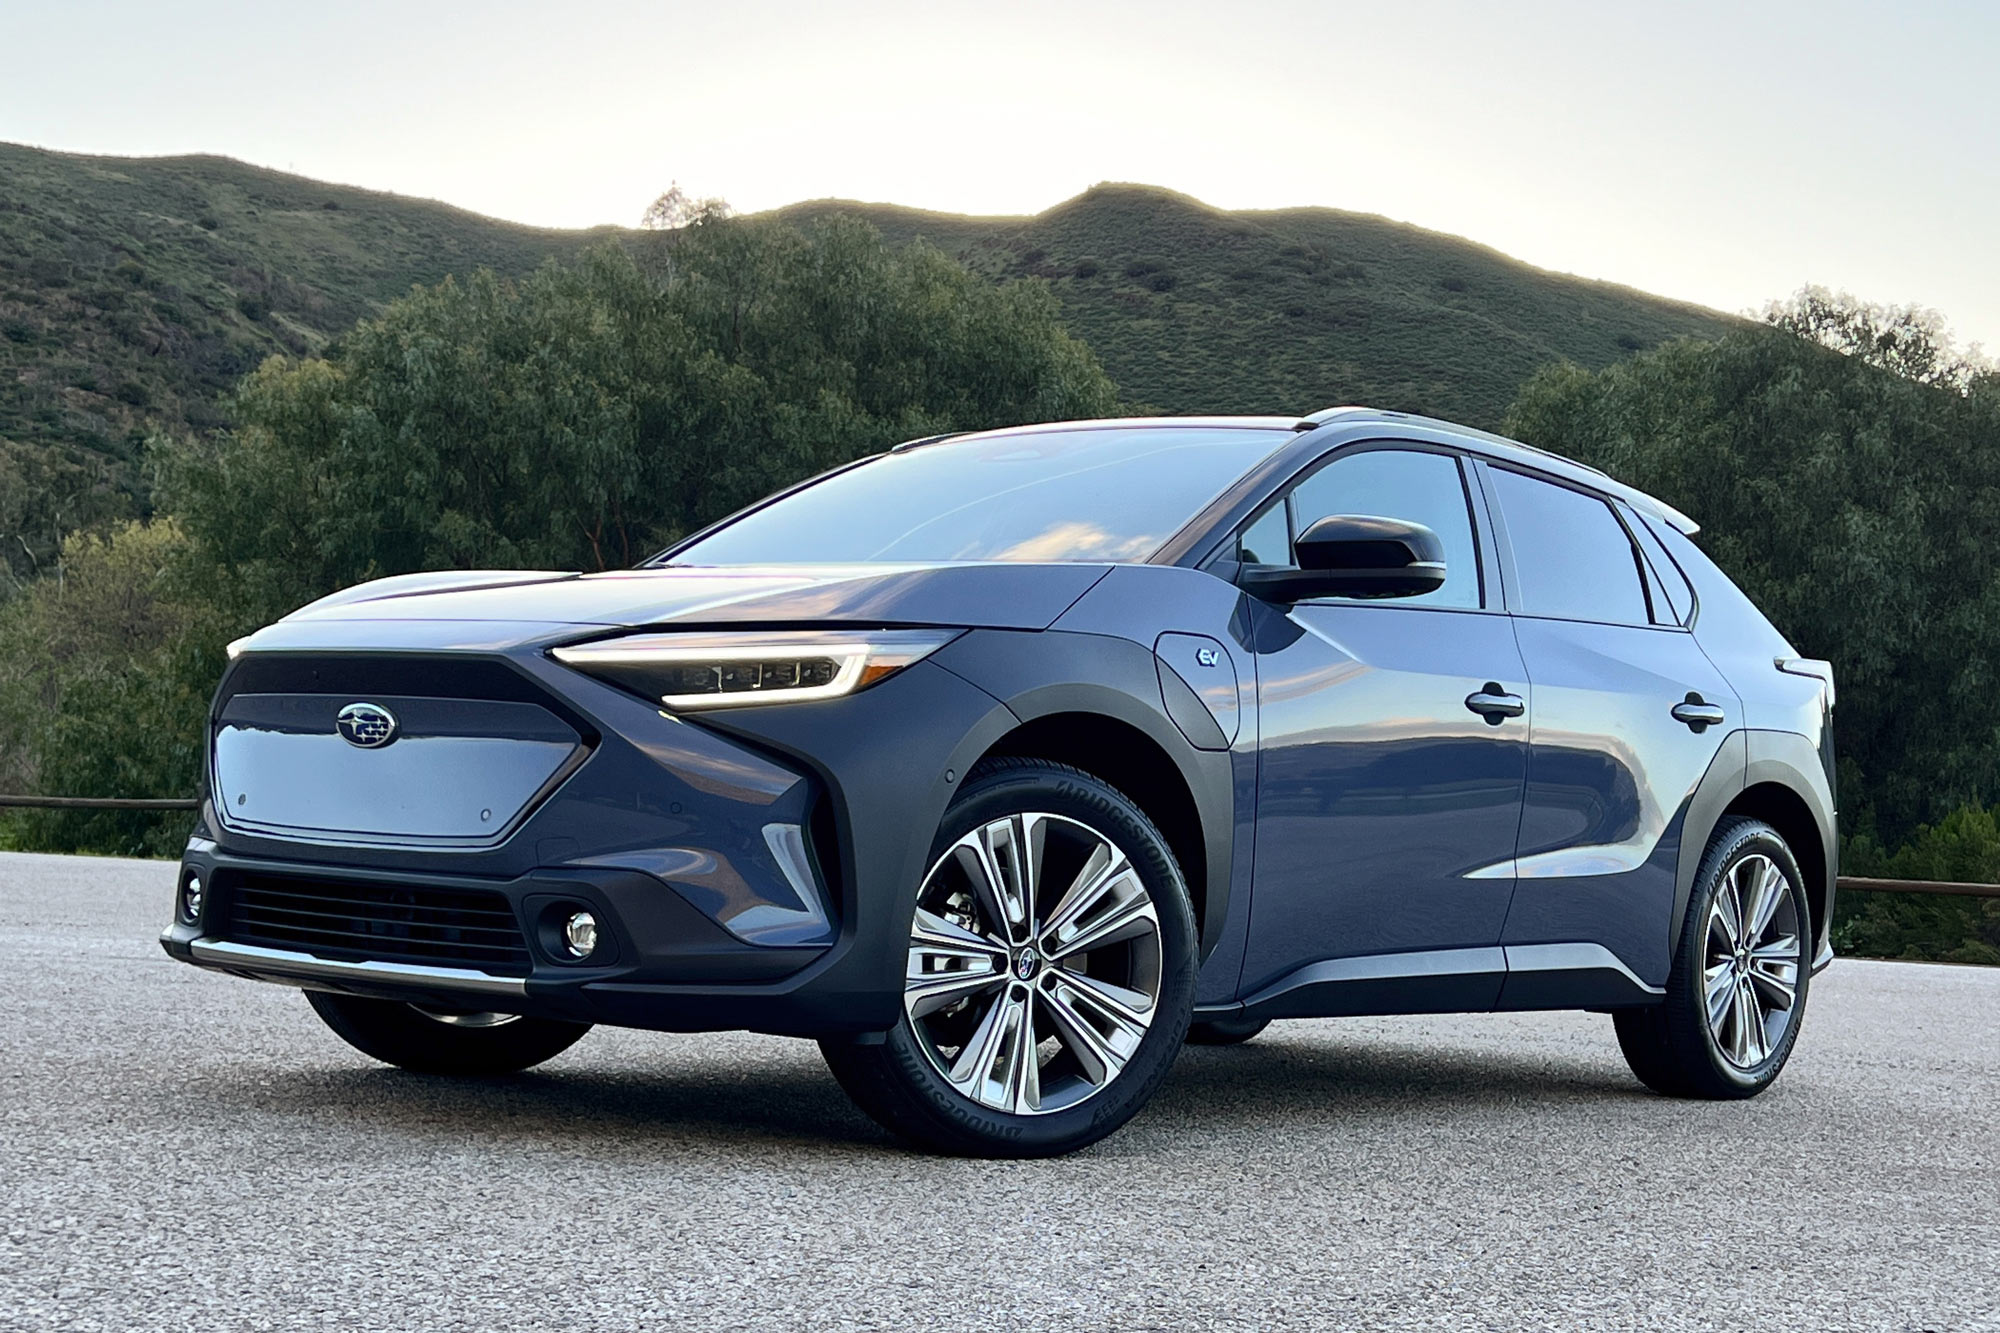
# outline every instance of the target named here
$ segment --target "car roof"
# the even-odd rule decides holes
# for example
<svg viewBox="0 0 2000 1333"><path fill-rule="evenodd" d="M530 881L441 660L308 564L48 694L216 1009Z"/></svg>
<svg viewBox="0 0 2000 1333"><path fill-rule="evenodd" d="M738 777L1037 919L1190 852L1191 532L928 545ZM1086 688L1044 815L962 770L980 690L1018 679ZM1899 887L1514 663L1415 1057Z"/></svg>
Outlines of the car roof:
<svg viewBox="0 0 2000 1333"><path fill-rule="evenodd" d="M1041 423L929 437L897 445L891 452L957 442L1066 431L1152 428L1236 430L1263 430L1275 433L1269 458L1285 452L1307 459L1349 442L1382 438L1387 431L1393 438L1440 444L1532 469L1616 497L1692 536L1700 526L1672 506L1587 464L1490 432L1435 418L1362 406L1340 406L1321 410L1303 418L1271 415L1220 415L1116 418Z"/></svg>

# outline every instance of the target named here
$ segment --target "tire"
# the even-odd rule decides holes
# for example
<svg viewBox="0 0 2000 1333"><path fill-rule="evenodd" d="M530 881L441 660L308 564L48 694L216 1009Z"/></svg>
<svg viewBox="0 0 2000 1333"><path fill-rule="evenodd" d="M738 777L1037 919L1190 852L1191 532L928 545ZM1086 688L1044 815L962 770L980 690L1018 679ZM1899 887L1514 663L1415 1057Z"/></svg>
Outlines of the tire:
<svg viewBox="0 0 2000 1333"><path fill-rule="evenodd" d="M432 1010L401 1002L307 990L307 1000L326 1025L350 1045L375 1059L418 1073L470 1076L489 1076L515 1073L541 1063L569 1048L589 1030L590 1025L521 1016Z"/></svg>
<svg viewBox="0 0 2000 1333"><path fill-rule="evenodd" d="M1633 1072L1651 1089L1666 1096L1708 1099L1742 1099L1757 1095L1772 1083L1787 1061L1801 1030L1810 982L1812 927L1801 872L1786 842L1771 826L1755 819L1732 817L1718 825L1698 870L1662 1005L1615 1011L1614 1022L1621 1050ZM1744 949L1731 944L1728 923L1739 919L1745 908L1763 917ZM1788 985L1790 1005L1779 1003ZM1719 999L1711 1019L1710 997Z"/></svg>
<svg viewBox="0 0 2000 1333"><path fill-rule="evenodd" d="M1211 1046L1235 1045L1248 1042L1267 1028L1270 1020L1235 1017L1196 1021L1191 1024L1186 1039L1187 1044Z"/></svg>
<svg viewBox="0 0 2000 1333"><path fill-rule="evenodd" d="M1052 1156L1080 1148L1115 1132L1146 1104L1168 1072L1188 1030L1195 986L1196 936L1190 898L1181 870L1160 831L1132 801L1100 779L1065 765L1031 758L983 762L970 773L933 839L927 874L914 893L910 977L900 1022L877 1039L821 1042L822 1052L837 1081L861 1109L894 1134L931 1151L997 1158ZM1035 1037L1033 1061L1018 1060L1023 1020Z"/></svg>

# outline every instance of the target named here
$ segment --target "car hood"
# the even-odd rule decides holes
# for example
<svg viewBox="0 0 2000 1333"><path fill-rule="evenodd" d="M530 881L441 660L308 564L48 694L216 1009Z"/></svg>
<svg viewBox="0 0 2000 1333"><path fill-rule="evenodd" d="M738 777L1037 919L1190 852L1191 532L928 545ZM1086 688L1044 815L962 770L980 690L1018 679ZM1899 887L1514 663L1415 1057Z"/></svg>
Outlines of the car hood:
<svg viewBox="0 0 2000 1333"><path fill-rule="evenodd" d="M458 571L400 576L358 585L303 607L252 640L287 638L286 629L330 631L357 622L475 622L481 624L629 627L686 624L853 622L1028 629L1044 629L1111 568L1100 564L951 563L895 565L788 565L656 568L591 574L541 571Z"/></svg>

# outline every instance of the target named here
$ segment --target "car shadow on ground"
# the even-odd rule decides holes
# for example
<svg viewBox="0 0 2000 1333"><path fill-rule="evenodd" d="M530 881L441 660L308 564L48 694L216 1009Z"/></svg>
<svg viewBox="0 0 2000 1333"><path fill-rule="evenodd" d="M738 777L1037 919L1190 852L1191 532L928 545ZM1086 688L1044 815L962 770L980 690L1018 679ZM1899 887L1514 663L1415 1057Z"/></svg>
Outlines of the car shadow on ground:
<svg viewBox="0 0 2000 1333"><path fill-rule="evenodd" d="M764 1151L777 1139L873 1153L894 1143L847 1100L810 1045L799 1042L796 1054L734 1063L704 1052L679 1062L670 1054L623 1069L561 1063L516 1076L475 1080L422 1076L377 1066L260 1073L254 1085L209 1086L210 1096L245 1110L233 1087L263 1112L336 1118L349 1126L473 1141L560 1138L655 1151L679 1141L723 1150L733 1145ZM1149 1136L1217 1132L1278 1122L1305 1128L1467 1113L1545 1118L1563 1108L1646 1097L1636 1081L1610 1065L1425 1044L1347 1046L1268 1035L1243 1047L1186 1049L1142 1121Z"/></svg>

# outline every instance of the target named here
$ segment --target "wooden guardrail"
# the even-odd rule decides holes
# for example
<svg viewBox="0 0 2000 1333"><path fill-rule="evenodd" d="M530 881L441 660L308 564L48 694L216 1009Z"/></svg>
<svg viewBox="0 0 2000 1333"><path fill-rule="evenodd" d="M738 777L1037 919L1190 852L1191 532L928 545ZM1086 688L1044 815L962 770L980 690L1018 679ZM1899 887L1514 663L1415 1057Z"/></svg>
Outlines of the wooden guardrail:
<svg viewBox="0 0 2000 1333"><path fill-rule="evenodd" d="M1843 876L1837 879L1837 887L1842 891L1851 890L1982 897L2000 897L2000 885L1941 881L1915 881Z"/></svg>
<svg viewBox="0 0 2000 1333"><path fill-rule="evenodd" d="M30 808L86 810L191 811L199 808L199 800L183 798L113 798L0 795L0 808Z"/></svg>
<svg viewBox="0 0 2000 1333"><path fill-rule="evenodd" d="M0 795L0 808L33 808L87 810L189 811L199 809L199 800L182 798L113 798ZM1895 892L1953 896L2000 897L2000 885L1962 882L1897 880L1868 877L1840 876L1836 883L1841 891Z"/></svg>

